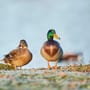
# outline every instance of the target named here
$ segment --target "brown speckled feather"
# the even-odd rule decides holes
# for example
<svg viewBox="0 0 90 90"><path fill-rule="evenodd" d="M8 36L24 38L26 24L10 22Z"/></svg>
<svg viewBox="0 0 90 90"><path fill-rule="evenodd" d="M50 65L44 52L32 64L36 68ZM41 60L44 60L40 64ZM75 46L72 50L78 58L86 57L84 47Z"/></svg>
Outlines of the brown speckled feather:
<svg viewBox="0 0 90 90"><path fill-rule="evenodd" d="M5 55L4 59L3 59L5 63L12 65L16 69L16 67L20 67L25 65L28 64L32 60L32 53L29 51L28 47L24 45L24 43L21 42L20 44L22 43L23 44L22 46L19 45L20 47L19 47L17 49L15 49L10 52L7 55ZM22 46L23 46L23 47Z"/></svg>

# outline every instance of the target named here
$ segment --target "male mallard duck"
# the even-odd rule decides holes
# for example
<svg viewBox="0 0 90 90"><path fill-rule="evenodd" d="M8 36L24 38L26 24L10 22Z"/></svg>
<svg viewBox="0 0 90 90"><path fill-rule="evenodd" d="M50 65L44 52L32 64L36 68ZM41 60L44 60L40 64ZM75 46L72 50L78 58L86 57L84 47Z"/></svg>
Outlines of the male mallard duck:
<svg viewBox="0 0 90 90"><path fill-rule="evenodd" d="M31 61L32 57L32 53L29 51L27 43L25 40L20 40L20 44L19 44L18 48L15 49L10 52L6 55L5 55L4 59L3 59L5 63L10 65L14 67L15 70L17 68L15 67L20 67L25 65L29 63Z"/></svg>
<svg viewBox="0 0 90 90"><path fill-rule="evenodd" d="M63 51L59 43L55 40L53 40L54 38L59 39L61 38L56 34L56 33L54 29L50 29L47 34L47 39L49 40L46 41L41 49L41 51L40 51L42 56L48 61L48 68L52 68L51 67L49 63L50 62L56 62L55 66L54 67L56 70L57 68L57 64L59 59L61 59L63 55Z"/></svg>

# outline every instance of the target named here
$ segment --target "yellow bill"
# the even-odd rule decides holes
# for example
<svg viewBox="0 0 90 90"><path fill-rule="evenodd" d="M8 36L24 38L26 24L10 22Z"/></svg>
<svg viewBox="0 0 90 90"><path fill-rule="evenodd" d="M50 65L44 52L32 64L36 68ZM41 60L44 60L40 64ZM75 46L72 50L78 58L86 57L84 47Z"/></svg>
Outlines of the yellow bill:
<svg viewBox="0 0 90 90"><path fill-rule="evenodd" d="M56 34L54 34L54 38L57 39L61 40L60 39L60 37Z"/></svg>

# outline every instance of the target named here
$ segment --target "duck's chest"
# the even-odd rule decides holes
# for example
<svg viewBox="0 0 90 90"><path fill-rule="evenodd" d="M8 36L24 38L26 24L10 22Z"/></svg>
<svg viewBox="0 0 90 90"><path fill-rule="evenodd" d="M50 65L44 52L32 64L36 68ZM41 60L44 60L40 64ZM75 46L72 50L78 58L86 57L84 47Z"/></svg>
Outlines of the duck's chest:
<svg viewBox="0 0 90 90"><path fill-rule="evenodd" d="M59 49L59 48L56 43L51 42L47 42L46 44L45 42L44 48L45 52L51 56L55 55L58 51Z"/></svg>

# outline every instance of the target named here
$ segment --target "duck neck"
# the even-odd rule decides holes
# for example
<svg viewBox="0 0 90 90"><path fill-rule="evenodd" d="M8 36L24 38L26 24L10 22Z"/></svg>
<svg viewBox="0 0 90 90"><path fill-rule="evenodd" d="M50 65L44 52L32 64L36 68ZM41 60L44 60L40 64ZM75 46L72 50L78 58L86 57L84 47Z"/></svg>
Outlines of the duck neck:
<svg viewBox="0 0 90 90"><path fill-rule="evenodd" d="M52 41L53 40L53 36L47 36L48 41Z"/></svg>
<svg viewBox="0 0 90 90"><path fill-rule="evenodd" d="M53 41L53 38L49 38L48 41Z"/></svg>

